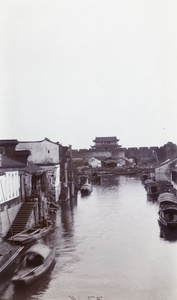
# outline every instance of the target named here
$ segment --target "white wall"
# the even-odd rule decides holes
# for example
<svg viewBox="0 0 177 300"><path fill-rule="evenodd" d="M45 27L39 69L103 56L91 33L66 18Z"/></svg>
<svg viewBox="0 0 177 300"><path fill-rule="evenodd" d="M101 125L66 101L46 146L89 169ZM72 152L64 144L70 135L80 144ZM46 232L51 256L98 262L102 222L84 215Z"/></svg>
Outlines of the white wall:
<svg viewBox="0 0 177 300"><path fill-rule="evenodd" d="M5 211L1 212L1 214L0 218L1 216L2 226L2 236L5 236L9 230L19 210L21 205L23 204L21 203L19 203L19 204L12 207L7 210L3 210Z"/></svg>
<svg viewBox="0 0 177 300"><path fill-rule="evenodd" d="M88 161L88 163L92 168L101 167L101 161L98 160L94 158L90 158Z"/></svg>
<svg viewBox="0 0 177 300"><path fill-rule="evenodd" d="M5 174L1 176L0 177L0 204L6 202L15 198L19 197L20 179L18 171L11 171L9 172L5 172Z"/></svg>
<svg viewBox="0 0 177 300"><path fill-rule="evenodd" d="M60 165L56 165L54 166L41 166L42 169L46 171L47 178L48 182L48 190L53 191L54 191L55 195L55 201L58 201L59 199L60 194L61 190L60 173Z"/></svg>
<svg viewBox="0 0 177 300"><path fill-rule="evenodd" d="M55 143L51 142L47 140L42 140L44 141L34 142L21 142L16 146L16 150L30 150L31 152L31 154L28 159L29 161L34 163L35 164L50 164L50 163L54 164L58 164L59 162L59 145Z"/></svg>

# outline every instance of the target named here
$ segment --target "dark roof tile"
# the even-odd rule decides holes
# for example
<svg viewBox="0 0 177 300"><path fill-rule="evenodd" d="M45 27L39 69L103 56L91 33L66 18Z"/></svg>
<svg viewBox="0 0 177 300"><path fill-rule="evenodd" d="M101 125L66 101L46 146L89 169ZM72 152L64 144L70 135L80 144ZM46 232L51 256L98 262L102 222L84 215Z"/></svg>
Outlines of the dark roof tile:
<svg viewBox="0 0 177 300"><path fill-rule="evenodd" d="M18 161L12 159L8 157L3 154L0 154L0 168L24 168L26 165Z"/></svg>

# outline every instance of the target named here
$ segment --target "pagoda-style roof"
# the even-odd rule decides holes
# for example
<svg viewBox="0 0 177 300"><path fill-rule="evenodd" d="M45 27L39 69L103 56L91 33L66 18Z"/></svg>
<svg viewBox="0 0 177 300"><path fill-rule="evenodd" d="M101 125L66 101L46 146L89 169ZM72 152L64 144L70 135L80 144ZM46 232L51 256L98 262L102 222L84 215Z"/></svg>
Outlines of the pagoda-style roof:
<svg viewBox="0 0 177 300"><path fill-rule="evenodd" d="M122 146L118 144L119 138L118 140L116 136L112 136L108 137L96 137L95 140L92 141L95 142L95 145L90 147L93 149L97 149L102 150L100 149L107 150L111 150L116 149L121 147Z"/></svg>
<svg viewBox="0 0 177 300"><path fill-rule="evenodd" d="M96 137L94 141L93 139L93 142L115 142L119 141L119 138L118 140L116 136L112 136L110 137Z"/></svg>

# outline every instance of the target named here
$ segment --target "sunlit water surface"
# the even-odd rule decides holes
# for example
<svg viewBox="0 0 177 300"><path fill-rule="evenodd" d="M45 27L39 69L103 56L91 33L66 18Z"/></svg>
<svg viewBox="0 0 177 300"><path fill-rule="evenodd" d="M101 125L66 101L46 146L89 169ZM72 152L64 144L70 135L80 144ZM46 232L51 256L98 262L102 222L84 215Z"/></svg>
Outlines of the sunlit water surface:
<svg viewBox="0 0 177 300"><path fill-rule="evenodd" d="M69 299L84 300L88 299L119 300L173 300L177 299L177 234L170 235L160 228L158 222L158 204L147 197L144 187L139 177L123 176L112 177L108 176L103 179L102 184L93 186L93 191L91 195L83 197L79 193L77 198L70 203L66 203L61 205L56 215L56 227L54 232L46 238L45 243L56 246L56 253L55 264L47 274L27 288L15 288L9 280L4 284L0 299L5 300L30 300L34 299L45 300L65 300Z"/></svg>

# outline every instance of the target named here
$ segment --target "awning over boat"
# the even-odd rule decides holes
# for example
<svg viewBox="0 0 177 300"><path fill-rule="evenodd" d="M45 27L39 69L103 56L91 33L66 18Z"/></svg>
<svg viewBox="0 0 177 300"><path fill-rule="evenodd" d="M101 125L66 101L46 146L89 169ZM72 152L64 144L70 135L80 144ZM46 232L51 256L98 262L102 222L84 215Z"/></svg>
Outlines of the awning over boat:
<svg viewBox="0 0 177 300"><path fill-rule="evenodd" d="M163 209L163 210L165 214L169 213L173 213L177 214L177 207L173 207L169 206L169 207Z"/></svg>
<svg viewBox="0 0 177 300"><path fill-rule="evenodd" d="M145 185L148 186L158 186L156 182L151 179L146 179L144 182Z"/></svg>
<svg viewBox="0 0 177 300"><path fill-rule="evenodd" d="M171 202L177 204L177 199L173 193L170 193L166 192L161 194L160 194L158 198L158 202L160 203L165 202Z"/></svg>
<svg viewBox="0 0 177 300"><path fill-rule="evenodd" d="M41 256L45 259L49 254L51 250L50 249L47 245L39 243L40 244L35 244L31 247L25 252L25 256L27 254L33 253Z"/></svg>

